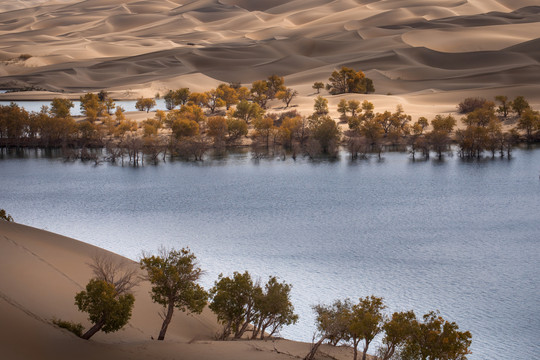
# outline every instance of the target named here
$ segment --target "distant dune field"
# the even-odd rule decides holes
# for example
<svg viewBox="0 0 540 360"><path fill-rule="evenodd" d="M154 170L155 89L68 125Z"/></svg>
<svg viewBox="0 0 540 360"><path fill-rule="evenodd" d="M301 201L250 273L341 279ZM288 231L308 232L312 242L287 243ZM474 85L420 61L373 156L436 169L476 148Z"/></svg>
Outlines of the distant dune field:
<svg viewBox="0 0 540 360"><path fill-rule="evenodd" d="M459 100L466 96L525 95L534 106L540 104L540 7L537 0L270 0L130 0L126 1L108 0L20 0L0 3L0 88L32 86L52 91L81 92L105 89L122 97L149 96L175 88L188 87L195 91L207 90L222 82L250 83L273 74L285 76L287 85L299 91L298 106L311 107L313 92L311 85L316 81L326 81L331 70L344 65L363 70L375 82L376 94L371 96L377 106L410 105L413 114L452 111ZM21 54L32 55L27 59L18 59Z"/></svg>

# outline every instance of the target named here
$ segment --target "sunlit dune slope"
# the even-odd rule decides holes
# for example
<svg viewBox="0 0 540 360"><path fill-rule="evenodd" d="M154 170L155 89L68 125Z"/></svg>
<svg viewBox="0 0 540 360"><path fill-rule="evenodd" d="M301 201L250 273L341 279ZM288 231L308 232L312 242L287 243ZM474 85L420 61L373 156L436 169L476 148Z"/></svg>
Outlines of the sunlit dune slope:
<svg viewBox="0 0 540 360"><path fill-rule="evenodd" d="M223 82L237 81L247 83L275 74L285 76L288 84L299 88L301 96L312 95L311 84L315 81L325 81L330 71L344 65L361 69L375 80L376 93L404 95L429 89L440 92L497 89L510 95L522 93L537 102L540 71L537 54L540 24L540 4L535 0L309 0L267 0L259 1L237 0L88 0L20 1L13 3L2 3L0 9L0 88L32 86L53 91L88 91L102 89L149 94L188 85L194 90L204 90ZM27 60L17 58L22 54L33 55Z"/></svg>

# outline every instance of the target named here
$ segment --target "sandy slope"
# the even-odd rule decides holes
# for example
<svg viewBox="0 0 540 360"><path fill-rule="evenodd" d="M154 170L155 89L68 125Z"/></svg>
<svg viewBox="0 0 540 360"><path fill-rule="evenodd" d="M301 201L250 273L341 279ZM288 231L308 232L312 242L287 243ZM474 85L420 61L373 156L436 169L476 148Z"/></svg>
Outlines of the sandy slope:
<svg viewBox="0 0 540 360"><path fill-rule="evenodd" d="M70 333L51 324L53 318L81 322L86 326L90 326L84 313L79 312L74 304L74 295L83 288L91 277L91 272L87 264L94 254L107 254L119 261L127 259L76 240L22 225L0 221L0 358L8 360L57 359L203 359L290 359L291 355L303 357L309 349L309 345L285 340L267 341L214 341L214 336L220 329L213 314L206 309L201 316L189 316L179 312L175 313L164 342L153 341L150 336L157 337L161 323L158 313L161 307L151 302L148 283L142 283L135 291L136 300L132 318L125 329L113 334L98 333L89 341L79 339ZM325 347L322 353L328 353L339 359L351 358L350 349Z"/></svg>
<svg viewBox="0 0 540 360"><path fill-rule="evenodd" d="M150 96L168 89L187 86L196 91L206 90L222 82L238 81L246 83L275 74L286 76L286 83L300 91L299 104L311 104L313 95L311 84L315 81L326 81L331 70L343 65L363 69L375 82L377 94L400 96L387 101L390 108L401 102L413 106L432 101L437 113L445 110L447 104L470 94L489 96L494 93L511 96L526 95L534 105L540 104L540 61L539 47L540 7L537 0L378 0L373 1L357 0L263 0L129 0L56 0L21 0L0 6L0 87L32 85L51 90L82 91L105 89L119 93ZM27 60L16 59L22 54L34 55ZM12 95L0 95L4 100Z"/></svg>

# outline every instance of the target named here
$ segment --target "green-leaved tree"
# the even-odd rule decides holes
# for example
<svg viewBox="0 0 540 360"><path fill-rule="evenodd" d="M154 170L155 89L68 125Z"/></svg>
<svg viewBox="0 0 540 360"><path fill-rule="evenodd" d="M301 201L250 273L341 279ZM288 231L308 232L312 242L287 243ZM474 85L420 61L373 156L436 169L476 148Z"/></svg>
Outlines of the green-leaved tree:
<svg viewBox="0 0 540 360"><path fill-rule="evenodd" d="M140 260L141 268L147 271L147 278L152 284L151 296L153 301L163 306L165 314L159 335L157 340L164 340L166 332L172 318L175 308L185 312L195 313L200 314L204 308L207 302L208 294L197 282L200 278L203 272L198 265L195 255L188 249L184 248L180 250L169 250L161 249L158 255L147 255Z"/></svg>
<svg viewBox="0 0 540 360"><path fill-rule="evenodd" d="M106 333L117 331L127 324L130 318L135 299L131 293L120 294L113 284L101 279L94 278L86 285L86 289L76 294L75 299L75 303L78 307L80 311L87 312L90 320L94 325L82 335L82 338L87 340L100 330Z"/></svg>

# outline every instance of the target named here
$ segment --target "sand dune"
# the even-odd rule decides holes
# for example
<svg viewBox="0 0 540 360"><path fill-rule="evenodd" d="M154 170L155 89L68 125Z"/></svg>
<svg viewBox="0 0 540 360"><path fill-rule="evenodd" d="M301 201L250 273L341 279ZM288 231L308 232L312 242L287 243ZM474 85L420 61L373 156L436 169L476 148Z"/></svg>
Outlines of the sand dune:
<svg viewBox="0 0 540 360"><path fill-rule="evenodd" d="M82 289L91 277L91 271L87 264L95 254L106 254L117 261L128 260L116 255L73 239L17 224L0 221L0 315L2 322L0 329L0 358L9 360L36 359L167 359L176 358L180 353L182 359L289 359L293 356L303 357L309 349L309 344L284 340L268 341L234 341L225 342L215 341L214 337L220 328L210 310L205 310L202 315L190 316L179 311L175 313L164 342L151 340L151 336L156 337L162 322L158 314L161 308L152 302L148 294L150 287L149 283L142 283L135 291L136 300L132 318L123 330L110 334L98 333L87 342L50 323L54 318L80 322L89 327L85 314L78 312L74 303L74 294ZM338 359L347 359L351 357L351 349L326 347L322 351ZM131 262L132 266L138 268L137 263Z"/></svg>
<svg viewBox="0 0 540 360"><path fill-rule="evenodd" d="M528 89L531 104L540 104L540 91L529 91L540 84L540 67L536 48L540 18L540 7L535 0L384 0L365 1L343 0L270 0L258 1L236 0L133 0L127 1L101 0L23 1L0 7L0 88L35 86L53 91L79 92L104 89L131 93L134 97L189 85L196 91L207 90L201 86L237 81L247 84L275 73L284 77L301 92L297 104L312 103L312 82L326 80L331 70L344 65L360 68L375 79L376 94L393 94L405 99L410 94L411 105L421 97L418 92L434 88L444 99L444 93L474 90L480 95L494 89L509 96L521 94L520 88ZM29 60L17 60L20 54L33 55ZM0 95L4 99L14 95Z"/></svg>

